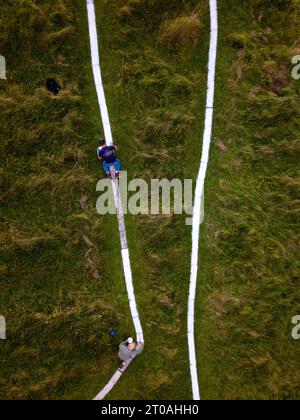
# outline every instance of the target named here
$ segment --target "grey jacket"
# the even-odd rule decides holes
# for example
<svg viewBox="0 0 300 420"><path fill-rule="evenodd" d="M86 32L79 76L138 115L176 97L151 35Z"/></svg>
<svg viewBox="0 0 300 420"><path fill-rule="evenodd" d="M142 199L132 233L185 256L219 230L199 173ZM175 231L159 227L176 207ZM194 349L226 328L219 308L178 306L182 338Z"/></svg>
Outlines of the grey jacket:
<svg viewBox="0 0 300 420"><path fill-rule="evenodd" d="M136 349L132 350L129 349L126 341L124 342L122 342L119 347L119 356L120 360L125 361L126 361L136 356L142 352L144 348L144 344L140 343L138 343Z"/></svg>

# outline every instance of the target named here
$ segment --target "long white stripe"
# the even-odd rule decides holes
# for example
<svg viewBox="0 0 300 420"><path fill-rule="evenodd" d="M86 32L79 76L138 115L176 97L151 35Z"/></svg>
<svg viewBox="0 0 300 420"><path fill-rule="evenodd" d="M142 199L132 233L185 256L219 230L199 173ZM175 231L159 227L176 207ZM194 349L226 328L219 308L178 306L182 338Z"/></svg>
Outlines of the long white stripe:
<svg viewBox="0 0 300 420"><path fill-rule="evenodd" d="M90 40L92 64L95 83L102 120L106 140L107 144L113 144L113 140L109 117L105 96L101 73L99 51L97 32L95 9L93 0L87 0L88 19ZM118 217L122 255L123 267L129 302L131 313L137 337L137 341L143 341L143 332L137 308L134 291L131 267L125 226L124 215L123 213L118 182L114 180L113 183L113 188Z"/></svg>
<svg viewBox="0 0 300 420"><path fill-rule="evenodd" d="M190 367L193 395L193 400L201 400L200 394L197 367L195 344L195 333L194 329L195 319L195 304L198 268L200 232L200 226L204 216L202 203L204 198L204 187L207 170L212 133L213 113L214 102L215 80L218 38L218 25L217 0L210 0L210 18L211 24L210 45L208 69L207 94L206 106L205 125L203 141L201 162L197 180L193 213L192 240L191 270L190 277L190 286L188 304L188 343L189 349Z"/></svg>
<svg viewBox="0 0 300 420"><path fill-rule="evenodd" d="M104 400L107 395L113 388L130 365L134 359L131 358L125 362L124 361L124 366L119 368L115 373L107 384L94 399L96 401Z"/></svg>
<svg viewBox="0 0 300 420"><path fill-rule="evenodd" d="M101 73L98 40L97 33L96 20L95 9L93 0L87 0L87 8L88 16L89 32L91 51L91 57L94 77L95 83L101 115L104 132L107 144L112 146L113 140L106 101Z"/></svg>

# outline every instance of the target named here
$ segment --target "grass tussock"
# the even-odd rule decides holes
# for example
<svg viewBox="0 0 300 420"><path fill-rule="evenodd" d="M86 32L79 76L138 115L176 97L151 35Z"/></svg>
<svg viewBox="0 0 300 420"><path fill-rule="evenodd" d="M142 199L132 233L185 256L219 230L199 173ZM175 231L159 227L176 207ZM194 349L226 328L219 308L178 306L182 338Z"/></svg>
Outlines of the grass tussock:
<svg viewBox="0 0 300 420"><path fill-rule="evenodd" d="M50 44L54 44L58 42L60 40L68 40L69 37L73 34L75 29L72 25L69 25L60 30L49 34L45 37L45 41Z"/></svg>
<svg viewBox="0 0 300 420"><path fill-rule="evenodd" d="M172 20L167 21L162 25L160 39L161 43L169 48L185 49L190 48L194 48L197 46L199 39L199 34L204 25L201 21L198 13L194 13L189 16L178 17Z"/></svg>

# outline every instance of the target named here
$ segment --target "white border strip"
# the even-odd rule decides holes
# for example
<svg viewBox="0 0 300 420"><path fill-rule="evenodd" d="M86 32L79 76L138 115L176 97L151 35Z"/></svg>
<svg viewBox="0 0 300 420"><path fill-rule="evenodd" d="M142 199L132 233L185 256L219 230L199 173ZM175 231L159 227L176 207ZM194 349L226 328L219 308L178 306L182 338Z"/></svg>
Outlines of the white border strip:
<svg viewBox="0 0 300 420"><path fill-rule="evenodd" d="M210 18L211 24L210 45L208 69L207 94L205 121L205 127L203 141L201 162L197 180L193 214L192 237L192 251L191 262L190 285L188 304L188 339L190 367L193 395L193 400L201 400L200 394L197 367L195 344L195 331L194 327L195 321L195 303L197 282L199 250L200 232L200 225L204 215L201 207L204 197L204 187L207 170L212 133L213 116L215 81L216 66L218 39L218 23L217 0L210 0Z"/></svg>
<svg viewBox="0 0 300 420"><path fill-rule="evenodd" d="M95 83L105 136L107 144L111 145L113 144L113 140L108 111L105 96L101 73L99 51L94 0L87 0L87 6L89 30L92 64ZM124 217L120 197L120 193L117 181L113 180L113 189L118 216L122 254L123 267L125 278L130 308L138 342L143 341L143 332L136 303L134 291L132 275L129 252L127 244L127 240Z"/></svg>

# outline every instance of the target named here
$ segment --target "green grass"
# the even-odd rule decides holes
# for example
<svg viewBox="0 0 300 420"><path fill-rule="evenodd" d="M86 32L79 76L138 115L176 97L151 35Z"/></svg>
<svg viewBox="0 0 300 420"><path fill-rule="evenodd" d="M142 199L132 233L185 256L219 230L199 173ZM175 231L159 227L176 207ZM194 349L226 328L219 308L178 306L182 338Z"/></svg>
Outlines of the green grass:
<svg viewBox="0 0 300 420"><path fill-rule="evenodd" d="M235 8L235 16L231 13L236 2L220 2L220 31L214 139L206 189L206 222L202 230L201 272L200 276L198 340L201 384L204 398L231 399L299 399L299 345L291 339L292 317L299 313L299 195L297 186L299 182L299 84L291 79L291 59L298 44L299 32L299 6L294 2L281 2L281 8L268 1L247 1L243 7ZM244 46L231 41L246 33L246 42ZM276 82L281 88L276 93Z"/></svg>
<svg viewBox="0 0 300 420"><path fill-rule="evenodd" d="M121 337L133 333L122 270L116 217L96 215L96 183L102 173L95 156L95 148L102 131L90 62L85 1L58 0L48 1L0 1L0 53L7 58L8 81L0 80L1 198L0 314L7 318L8 340L0 343L0 399L91 399L107 381L117 365L117 344L108 334L110 326L119 329ZM298 343L291 340L291 318L299 312L299 195L298 83L291 80L291 57L298 52L298 2L281 1L276 8L271 1L249 0L238 4L232 0L219 0L220 38L216 88L216 108L212 152L206 188L206 222L202 229L201 258L197 307L197 343L202 396L206 399L295 399L299 397ZM96 9L103 76L114 137L129 178L195 178L200 161L206 88L209 24L207 1L155 0L96 0ZM146 349L134 362L108 398L115 399L191 399L191 391L186 334L186 305L188 294L191 235L184 216L156 217L127 215L126 220L138 306L145 331ZM56 77L64 89L55 99L44 89L44 80L50 76ZM88 259L84 233L95 245ZM83 194L89 197L87 209L81 209L79 201Z"/></svg>
<svg viewBox="0 0 300 420"><path fill-rule="evenodd" d="M101 131L89 56L85 2L57 1L51 2L33 2L29 1L5 2L5 7L1 5L0 20L1 31L0 50L7 60L8 80L0 82L1 134L1 251L0 313L7 319L7 341L1 342L0 397L12 399L79 398L91 399L99 389L105 376L114 368L113 356L118 344L111 340L108 333L110 327L115 326L125 334L129 328L125 304L117 298L126 292L122 286L122 269L120 260L116 220L99 218L95 212L96 194L95 187L102 170L96 161L95 150ZM51 75L61 82L62 91L58 97L51 96L44 87L44 82ZM96 246L87 258L88 247L82 238L85 233ZM83 194L89 196L86 210L81 209L79 201ZM115 243L106 239L111 237L114 231Z"/></svg>

